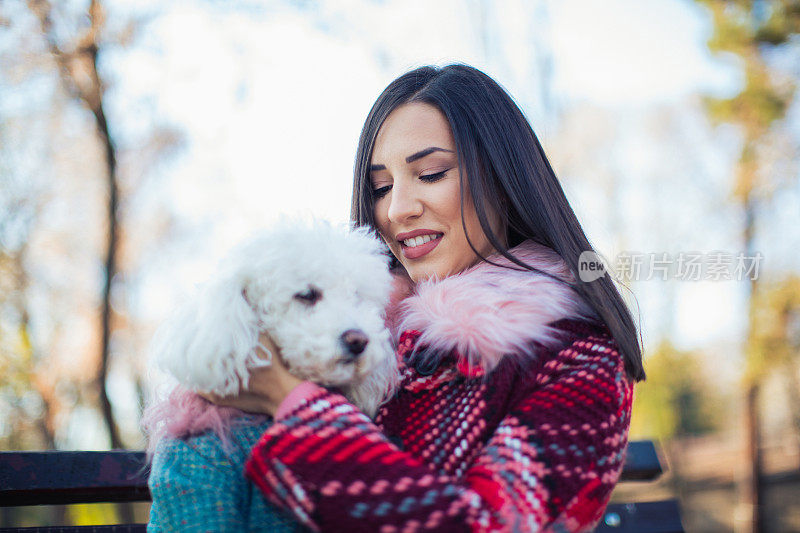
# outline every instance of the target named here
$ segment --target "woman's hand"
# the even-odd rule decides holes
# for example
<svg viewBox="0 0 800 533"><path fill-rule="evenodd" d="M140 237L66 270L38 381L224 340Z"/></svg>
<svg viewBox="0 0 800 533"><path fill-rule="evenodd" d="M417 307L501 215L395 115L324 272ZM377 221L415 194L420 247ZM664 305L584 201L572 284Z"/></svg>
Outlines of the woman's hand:
<svg viewBox="0 0 800 533"><path fill-rule="evenodd" d="M280 352L278 348L265 332L259 336L259 343L271 353L271 366L254 368L250 372L250 377L247 389L240 390L239 394L234 396L221 396L211 393L204 393L200 395L213 403L220 406L232 407L252 413L266 414L273 416L281 403L291 391L295 387L303 381L289 373L280 356ZM261 348L257 348L258 353L261 358L268 358Z"/></svg>

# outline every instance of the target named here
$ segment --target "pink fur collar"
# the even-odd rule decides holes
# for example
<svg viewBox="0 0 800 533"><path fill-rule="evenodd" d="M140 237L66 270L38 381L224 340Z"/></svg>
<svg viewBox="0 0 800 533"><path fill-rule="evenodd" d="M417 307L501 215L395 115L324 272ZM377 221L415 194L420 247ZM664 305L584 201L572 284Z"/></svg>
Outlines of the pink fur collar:
<svg viewBox="0 0 800 533"><path fill-rule="evenodd" d="M525 354L530 352L530 343L537 342L546 346L557 342L557 330L547 324L566 318L589 319L597 315L574 289L545 275L525 270L498 254L487 257L494 263L511 266L514 270L483 261L459 274L440 280L430 280L418 283L412 294L401 301L396 309L390 309L388 323L393 327L396 339L400 332L411 329L421 332L416 345L426 345L435 350L455 351L467 359L468 367L476 366L489 373L506 354ZM526 241L509 251L516 257L527 264L569 283L574 282L574 277L560 256L550 248L530 241ZM396 294L403 294L403 289L396 289Z"/></svg>

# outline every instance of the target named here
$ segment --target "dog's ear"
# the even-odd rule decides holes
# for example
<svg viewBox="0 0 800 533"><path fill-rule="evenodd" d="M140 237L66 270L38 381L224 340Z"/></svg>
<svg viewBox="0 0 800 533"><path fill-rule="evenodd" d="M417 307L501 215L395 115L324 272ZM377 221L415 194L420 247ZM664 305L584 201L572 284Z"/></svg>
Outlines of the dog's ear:
<svg viewBox="0 0 800 533"><path fill-rule="evenodd" d="M375 417L380 406L394 395L399 383L399 371L396 359L390 347L387 346L388 355L382 359L381 364L374 368L363 381L346 389L346 396L367 415L371 418Z"/></svg>
<svg viewBox="0 0 800 533"><path fill-rule="evenodd" d="M159 330L154 338L152 351L155 365L167 371L186 387L198 392L211 392L221 395L237 394L241 387L246 387L250 368L264 364L256 352L260 330L260 320L247 298L245 288L240 280L229 278L205 287L197 297L180 308Z"/></svg>

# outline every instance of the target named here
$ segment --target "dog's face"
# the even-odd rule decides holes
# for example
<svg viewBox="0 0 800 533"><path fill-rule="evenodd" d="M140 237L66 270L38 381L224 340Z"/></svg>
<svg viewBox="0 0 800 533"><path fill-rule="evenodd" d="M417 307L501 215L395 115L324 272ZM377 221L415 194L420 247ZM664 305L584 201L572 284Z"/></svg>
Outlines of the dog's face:
<svg viewBox="0 0 800 533"><path fill-rule="evenodd" d="M345 386L359 383L369 374L394 361L388 332L384 325L383 313L391 291L391 278L387 265L388 260L376 239L361 233L345 233L331 228L324 230L318 228L301 234L288 230L283 234L272 233L250 244L245 256L252 258L252 263L243 267L249 279L245 280L247 299L255 308L265 330L280 348L285 363L294 375L326 385Z"/></svg>
<svg viewBox="0 0 800 533"><path fill-rule="evenodd" d="M268 333L281 350L283 360L295 376L322 384L339 387L368 414L374 415L381 400L397 383L398 371L388 332L384 324L384 314L391 290L392 278L388 270L388 259L378 238L364 230L346 231L321 222L310 224L286 221L272 230L250 240L233 251L223 262L221 270L194 300L185 305L157 333L152 346L157 364L192 390L227 395L235 394L247 385L250 369L264 362L257 356L258 337L262 331Z"/></svg>

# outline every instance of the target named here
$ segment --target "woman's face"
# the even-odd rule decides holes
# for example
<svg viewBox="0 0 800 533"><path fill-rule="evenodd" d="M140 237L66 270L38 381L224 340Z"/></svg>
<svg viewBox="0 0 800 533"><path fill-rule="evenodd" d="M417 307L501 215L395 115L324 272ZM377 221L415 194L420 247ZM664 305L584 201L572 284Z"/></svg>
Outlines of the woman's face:
<svg viewBox="0 0 800 533"><path fill-rule="evenodd" d="M423 103L409 103L396 108L386 119L377 135L370 164L370 177L374 193L374 215L378 230L392 252L402 264L414 282L436 276L440 279L460 272L476 263L480 259L467 243L467 233L476 249L485 257L494 251L480 225L467 187L464 202L464 219L466 234L462 225L459 170L455 144L448 121L436 107ZM493 213L488 214L496 235L502 235L499 218Z"/></svg>

